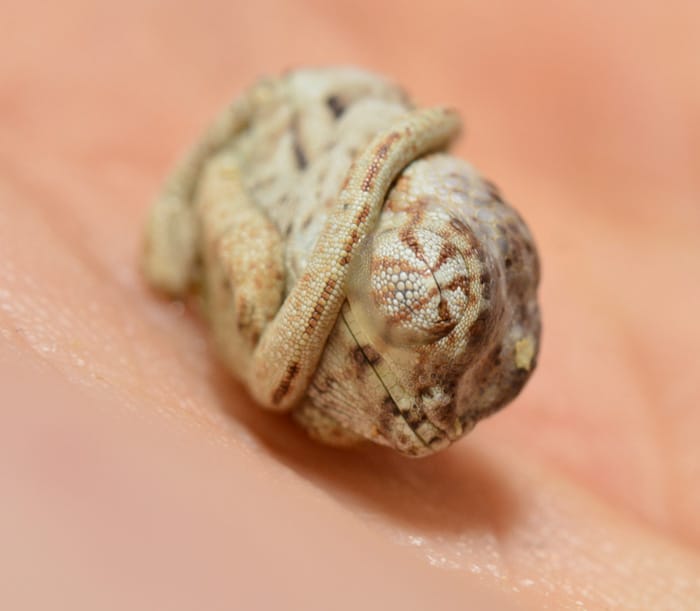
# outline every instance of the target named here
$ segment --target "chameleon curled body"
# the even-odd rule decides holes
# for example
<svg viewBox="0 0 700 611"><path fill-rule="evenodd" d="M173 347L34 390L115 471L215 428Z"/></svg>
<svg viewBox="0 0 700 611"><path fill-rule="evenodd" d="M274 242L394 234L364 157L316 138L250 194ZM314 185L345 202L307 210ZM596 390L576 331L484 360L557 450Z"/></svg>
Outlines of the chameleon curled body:
<svg viewBox="0 0 700 611"><path fill-rule="evenodd" d="M517 395L535 367L541 325L536 295L539 276L538 258L531 235L519 215L502 200L496 187L463 161L443 152L459 130L459 119L449 109L416 109L401 89L384 78L348 67L292 71L278 78L261 80L226 109L171 174L148 217L144 269L150 284L174 296L197 293L223 361L263 407L288 412L317 439L338 445L368 439L411 456L424 456L444 448Z"/></svg>

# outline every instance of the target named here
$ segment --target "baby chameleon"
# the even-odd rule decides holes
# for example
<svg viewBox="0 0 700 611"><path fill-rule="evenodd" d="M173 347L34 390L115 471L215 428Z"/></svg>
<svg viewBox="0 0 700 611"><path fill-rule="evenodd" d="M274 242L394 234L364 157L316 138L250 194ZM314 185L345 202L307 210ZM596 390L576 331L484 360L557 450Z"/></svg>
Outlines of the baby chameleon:
<svg viewBox="0 0 700 611"><path fill-rule="evenodd" d="M290 412L315 439L342 445L367 438L410 456L425 456L446 447L517 395L535 367L541 329L536 293L540 270L533 240L521 217L502 200L497 189L466 163L443 152L460 128L457 116L446 108L416 109L399 87L378 76L350 68L304 69L258 83L226 109L171 174L152 209L147 228L144 268L149 283L175 297L196 292L224 362L264 408Z"/></svg>

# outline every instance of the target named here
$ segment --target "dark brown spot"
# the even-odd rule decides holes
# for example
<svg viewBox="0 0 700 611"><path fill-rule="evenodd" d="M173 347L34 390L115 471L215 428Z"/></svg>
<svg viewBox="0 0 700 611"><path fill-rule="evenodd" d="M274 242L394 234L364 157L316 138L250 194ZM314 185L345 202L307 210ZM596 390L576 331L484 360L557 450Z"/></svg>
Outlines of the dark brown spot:
<svg viewBox="0 0 700 611"><path fill-rule="evenodd" d="M280 384L274 392L272 400L274 405L279 404L284 397L288 394L292 383L298 374L300 369L299 363L294 362L289 365Z"/></svg>
<svg viewBox="0 0 700 611"><path fill-rule="evenodd" d="M456 402L454 399L448 402L438 405L434 411L434 417L436 421L447 427L452 425L456 419Z"/></svg>
<svg viewBox="0 0 700 611"><path fill-rule="evenodd" d="M299 170L304 170L308 164L306 156L298 140L294 140L293 147L294 152L297 165Z"/></svg>
<svg viewBox="0 0 700 611"><path fill-rule="evenodd" d="M317 305L312 312L306 324L304 332L307 335L311 335L318 323L323 313L323 307ZM337 282L334 278L329 278L326 283L322 292L322 296L328 301Z"/></svg>
<svg viewBox="0 0 700 611"><path fill-rule="evenodd" d="M240 293L235 300L234 306L236 313L236 325L238 330L242 332L251 324L251 310L247 299Z"/></svg>
<svg viewBox="0 0 700 611"><path fill-rule="evenodd" d="M469 330L469 348L474 353L481 350L490 335L493 325L490 309L486 309L481 312L477 318L472 324Z"/></svg>
<svg viewBox="0 0 700 611"><path fill-rule="evenodd" d="M337 282L334 278L329 278L326 282L323 292L325 294L330 295L335 287Z"/></svg>
<svg viewBox="0 0 700 611"><path fill-rule="evenodd" d="M378 418L378 428L385 436L390 437L394 428L395 420L401 415L397 405L390 396L386 396L382 401L381 407Z"/></svg>
<svg viewBox="0 0 700 611"><path fill-rule="evenodd" d="M370 206L365 204L358 212L355 218L355 224L358 225L362 224L368 217L370 212Z"/></svg>
<svg viewBox="0 0 700 611"><path fill-rule="evenodd" d="M438 313L440 318L440 322L436 326L438 332L442 333L446 333L451 330L456 326L456 321L452 320L448 305L446 300L441 299L438 305Z"/></svg>
<svg viewBox="0 0 700 611"><path fill-rule="evenodd" d="M501 363L501 357L500 357L502 349L502 345L500 344L495 346L491 352L488 357L488 361L491 362L493 367L498 367Z"/></svg>
<svg viewBox="0 0 700 611"><path fill-rule="evenodd" d="M305 218L302 224L302 229L304 229L304 230L308 228L312 221L312 220L311 216L309 216Z"/></svg>
<svg viewBox="0 0 700 611"><path fill-rule="evenodd" d="M395 417L402 415L397 405L393 399L389 395L383 399L382 406L383 411L388 411Z"/></svg>
<svg viewBox="0 0 700 611"><path fill-rule="evenodd" d="M361 347L357 346L352 352L352 359L355 364L361 367L367 364L367 360Z"/></svg>
<svg viewBox="0 0 700 611"><path fill-rule="evenodd" d="M302 147L300 134L299 131L298 120L296 116L291 125L292 145L297 166L299 170L304 170L308 164L308 160L305 152Z"/></svg>
<svg viewBox="0 0 700 611"><path fill-rule="evenodd" d="M378 173L380 164L381 162L375 158L371 164L361 186L361 190L364 192L370 191L377 173Z"/></svg>
<svg viewBox="0 0 700 611"><path fill-rule="evenodd" d="M417 439L417 443L420 445L429 443L434 437L434 433L429 439L425 439L417 432L420 427L425 424L431 424L423 410L419 410L415 404L414 404L411 409L400 413L404 421L414 434Z"/></svg>
<svg viewBox="0 0 700 611"><path fill-rule="evenodd" d="M381 361L381 355L370 345L356 347L352 353L353 362L361 368L368 364L374 366Z"/></svg>
<svg viewBox="0 0 700 611"><path fill-rule="evenodd" d="M488 179L484 179L484 184L488 192L492 199L500 203L503 203L502 197L499 189L497 185Z"/></svg>
<svg viewBox="0 0 700 611"><path fill-rule="evenodd" d="M480 275L481 293L483 300L490 300L491 294L491 277L489 272L485 271Z"/></svg>
<svg viewBox="0 0 700 611"><path fill-rule="evenodd" d="M333 115L336 120L345 112L346 106L338 95L331 95L326 99L326 103Z"/></svg>
<svg viewBox="0 0 700 611"><path fill-rule="evenodd" d="M469 230L468 229L464 222L463 222L459 219L455 217L451 217L450 221L450 225L456 230L460 232L466 232Z"/></svg>
<svg viewBox="0 0 700 611"><path fill-rule="evenodd" d="M376 351L372 346L368 345L363 347L364 353L371 366L376 366L381 360L381 354Z"/></svg>

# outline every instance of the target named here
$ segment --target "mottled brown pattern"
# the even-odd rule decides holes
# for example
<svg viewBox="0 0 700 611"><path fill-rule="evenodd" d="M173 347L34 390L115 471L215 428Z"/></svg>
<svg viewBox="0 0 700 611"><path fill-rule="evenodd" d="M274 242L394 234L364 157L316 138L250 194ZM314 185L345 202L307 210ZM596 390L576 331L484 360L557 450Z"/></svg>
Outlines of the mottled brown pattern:
<svg viewBox="0 0 700 611"><path fill-rule="evenodd" d="M436 325L435 331L439 334L444 335L453 329L456 325L457 321L452 319L447 302L443 299L441 299L438 305L438 311L440 318L440 324Z"/></svg>
<svg viewBox="0 0 700 611"><path fill-rule="evenodd" d="M390 438L395 426L395 420L401 418L401 414L395 402L392 398L387 396L381 401L377 425L379 430L386 436Z"/></svg>
<svg viewBox="0 0 700 611"><path fill-rule="evenodd" d="M433 268L434 272L440 269L445 262L453 258L459 254L459 252L455 245L450 242L445 242L441 245L441 249L437 260Z"/></svg>
<svg viewBox="0 0 700 611"><path fill-rule="evenodd" d="M372 261L371 268L373 272L378 272L389 267L397 266L400 270L405 272L412 271L412 267L408 260L390 257L384 257L380 260L376 259Z"/></svg>
<svg viewBox="0 0 700 611"><path fill-rule="evenodd" d="M413 226L409 226L399 232L400 239L416 256L418 258L422 260L424 259L424 253L423 248L420 242L417 238L413 230Z"/></svg>
<svg viewBox="0 0 700 611"><path fill-rule="evenodd" d="M401 134L392 131L379 146L375 154L374 159L367 172L361 186L361 190L365 192L369 192L373 186L374 180L379 170L382 166L392 145L401 138Z"/></svg>
<svg viewBox="0 0 700 611"><path fill-rule="evenodd" d="M443 428L447 428L453 425L456 415L456 399L454 398L449 402L441 405L430 415L432 416L431 420L436 423L441 424Z"/></svg>
<svg viewBox="0 0 700 611"><path fill-rule="evenodd" d="M446 284L443 284L441 288L444 290L455 290L460 289L465 295L469 296L469 279L464 276L457 276L450 281Z"/></svg>

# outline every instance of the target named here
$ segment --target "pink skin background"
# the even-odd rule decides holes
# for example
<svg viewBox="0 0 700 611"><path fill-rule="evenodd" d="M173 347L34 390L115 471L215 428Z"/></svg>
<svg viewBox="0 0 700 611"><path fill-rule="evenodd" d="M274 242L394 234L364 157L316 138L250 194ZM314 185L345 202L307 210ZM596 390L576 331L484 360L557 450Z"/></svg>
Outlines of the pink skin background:
<svg viewBox="0 0 700 611"><path fill-rule="evenodd" d="M323 609L694 608L700 598L700 4L675 0L607 3L498 0L408 2L157 2L10 2L0 8L0 539L0 606L4 609ZM149 203L174 159L223 105L262 74L275 74L291 66L357 64L395 77L423 104L447 103L462 112L467 128L456 150L496 181L529 222L542 252L544 339L538 371L519 399L447 452L418 462L370 446L344 452L313 444L285 418L261 412L215 360L202 324L185 306L160 300L146 288L138 269L142 222Z"/></svg>

